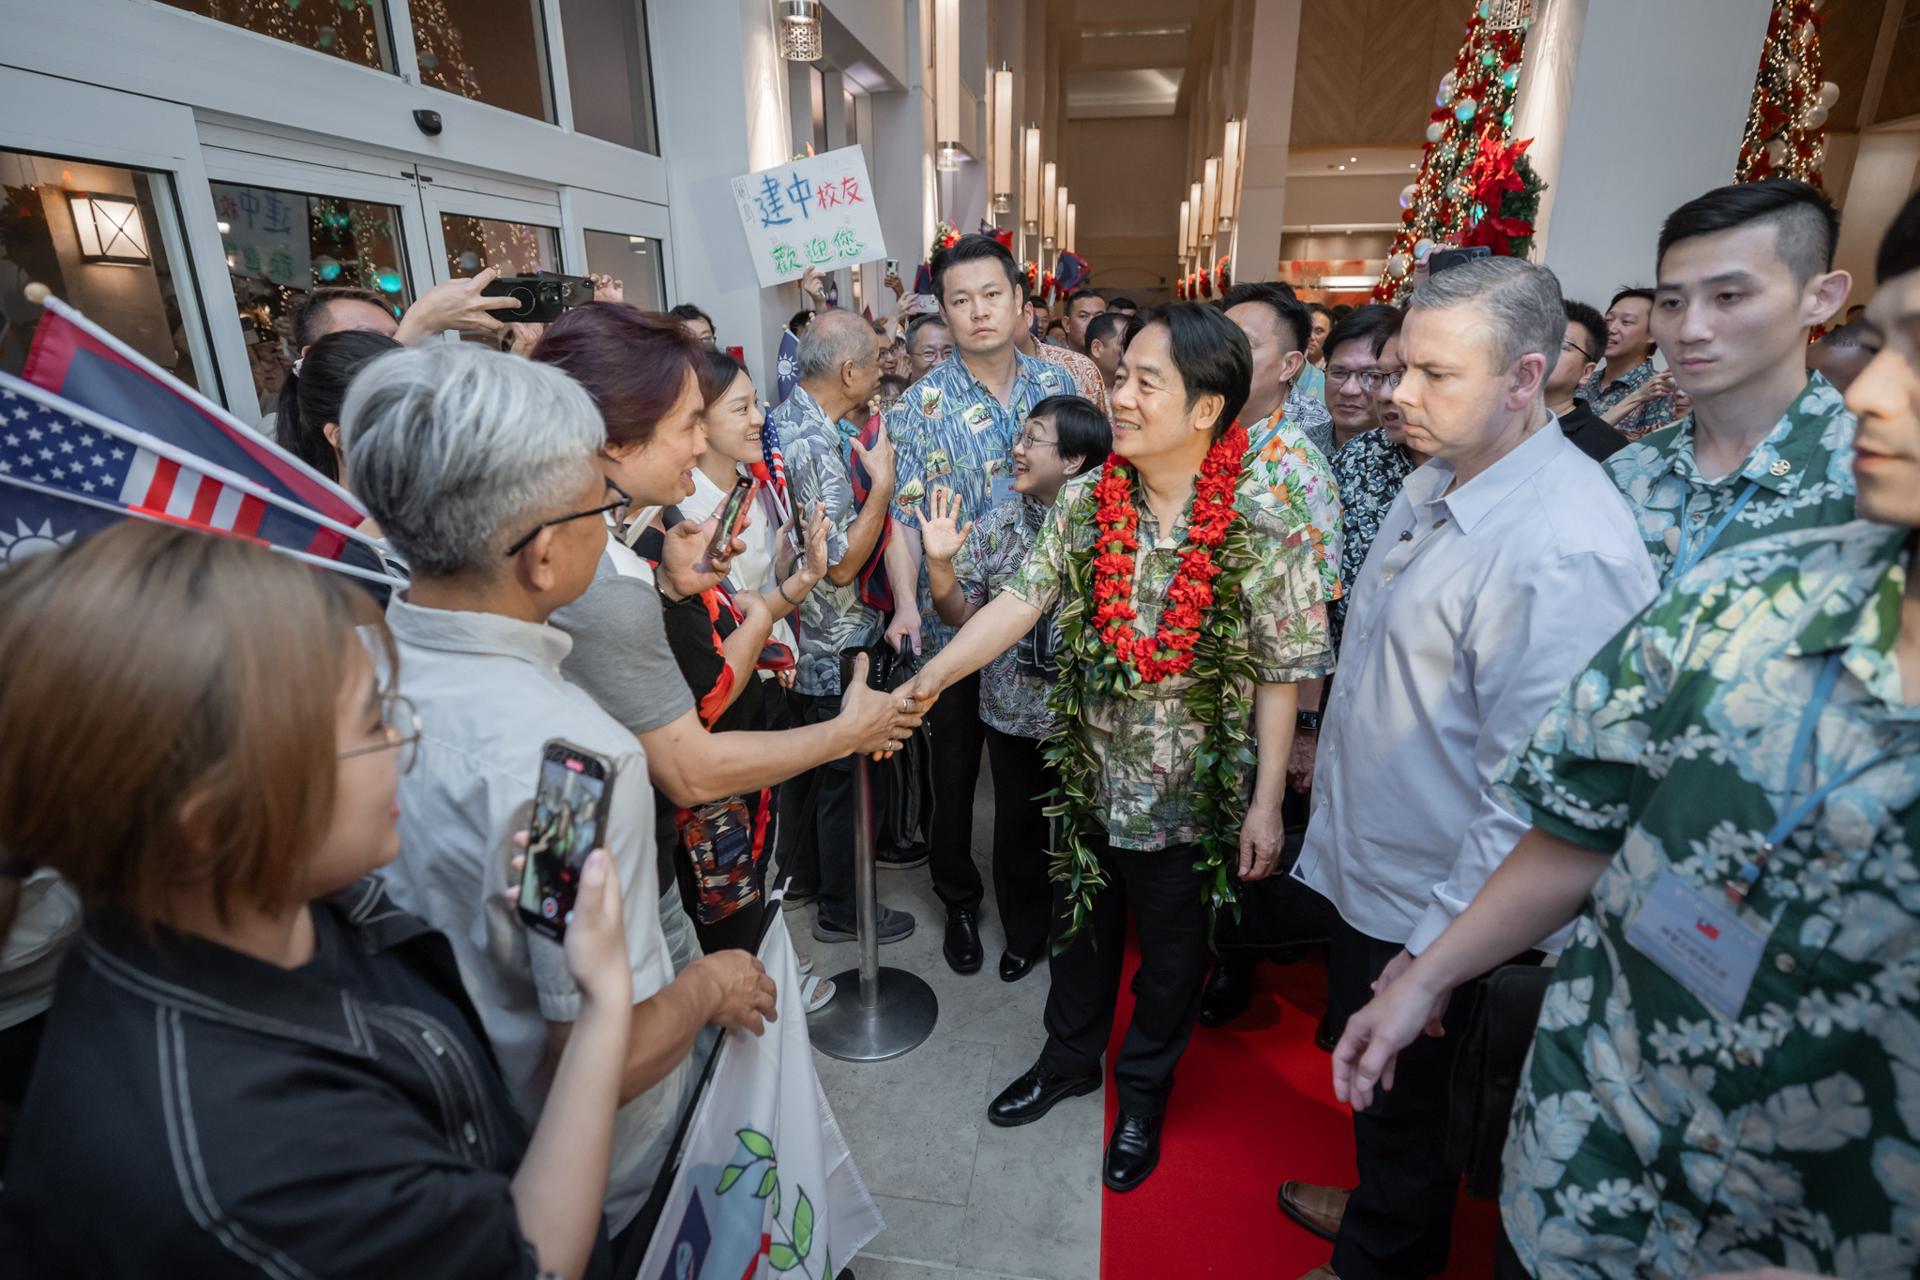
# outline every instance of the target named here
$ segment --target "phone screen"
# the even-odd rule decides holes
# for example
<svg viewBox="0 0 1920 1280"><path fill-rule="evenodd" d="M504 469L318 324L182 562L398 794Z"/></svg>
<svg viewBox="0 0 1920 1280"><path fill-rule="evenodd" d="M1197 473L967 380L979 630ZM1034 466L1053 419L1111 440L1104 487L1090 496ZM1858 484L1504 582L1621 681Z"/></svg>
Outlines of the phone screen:
<svg viewBox="0 0 1920 1280"><path fill-rule="evenodd" d="M742 476L734 485L721 509L716 530L699 567L704 572L711 568L713 562L724 557L735 536L747 503L753 493L754 481Z"/></svg>
<svg viewBox="0 0 1920 1280"><path fill-rule="evenodd" d="M519 898L520 912L527 927L562 938L574 910L582 867L589 853L603 842L601 830L608 780L604 763L597 758L556 743L549 743L544 751L529 832L529 842Z"/></svg>

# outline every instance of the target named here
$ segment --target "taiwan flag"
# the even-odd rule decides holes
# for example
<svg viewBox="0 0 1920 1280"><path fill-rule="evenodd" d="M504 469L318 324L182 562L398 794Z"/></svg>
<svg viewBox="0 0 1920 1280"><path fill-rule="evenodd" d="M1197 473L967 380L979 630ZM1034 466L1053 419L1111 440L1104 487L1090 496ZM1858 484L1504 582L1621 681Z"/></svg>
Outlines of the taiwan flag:
<svg viewBox="0 0 1920 1280"><path fill-rule="evenodd" d="M59 300L48 297L23 371L25 380L110 421L129 426L306 509L333 524L352 530L367 514L346 491L175 378ZM317 528L312 542L299 550L327 559L339 558L348 539L325 526Z"/></svg>

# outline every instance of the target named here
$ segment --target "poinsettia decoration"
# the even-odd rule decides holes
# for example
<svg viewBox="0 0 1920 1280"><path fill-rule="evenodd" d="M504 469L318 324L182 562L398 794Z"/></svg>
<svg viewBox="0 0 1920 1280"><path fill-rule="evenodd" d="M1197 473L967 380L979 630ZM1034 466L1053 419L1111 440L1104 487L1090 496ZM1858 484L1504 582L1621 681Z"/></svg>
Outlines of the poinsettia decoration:
<svg viewBox="0 0 1920 1280"><path fill-rule="evenodd" d="M934 239L929 251L929 261L937 252L951 247L957 243L961 237L957 229L950 223L943 221L937 223Z"/></svg>
<svg viewBox="0 0 1920 1280"><path fill-rule="evenodd" d="M1474 219L1458 240L1462 246L1486 245L1497 256L1524 257L1530 250L1542 184L1525 154L1532 138L1506 143L1495 129L1489 128L1481 135L1476 154L1463 179L1469 213Z"/></svg>
<svg viewBox="0 0 1920 1280"><path fill-rule="evenodd" d="M1210 269L1202 266L1197 273L1197 281L1200 297L1211 298L1214 293L1213 281Z"/></svg>
<svg viewBox="0 0 1920 1280"><path fill-rule="evenodd" d="M1175 282L1175 292L1176 300L1182 301L1186 300L1187 294L1186 277L1178 277Z"/></svg>
<svg viewBox="0 0 1920 1280"><path fill-rule="evenodd" d="M1217 285L1223 295L1231 287L1230 258L1222 257L1215 266L1214 273Z"/></svg>

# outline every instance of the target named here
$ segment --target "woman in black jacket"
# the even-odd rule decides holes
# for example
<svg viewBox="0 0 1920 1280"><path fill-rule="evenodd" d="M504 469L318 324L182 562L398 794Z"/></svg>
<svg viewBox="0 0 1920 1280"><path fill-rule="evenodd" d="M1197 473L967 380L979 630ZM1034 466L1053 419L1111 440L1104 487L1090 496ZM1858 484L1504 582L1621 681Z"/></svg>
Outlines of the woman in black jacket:
<svg viewBox="0 0 1920 1280"><path fill-rule="evenodd" d="M616 884L604 852L589 859L565 954L585 1000L530 1141L513 1110L444 938L390 904L371 873L396 855L396 781L419 743L411 708L377 673L393 671L393 649L374 606L345 580L240 541L131 521L80 545L30 560L0 576L0 849L62 873L87 905L87 922L64 965L0 1193L0 1256L34 1277L577 1276L606 1269L600 1214L631 999Z"/></svg>

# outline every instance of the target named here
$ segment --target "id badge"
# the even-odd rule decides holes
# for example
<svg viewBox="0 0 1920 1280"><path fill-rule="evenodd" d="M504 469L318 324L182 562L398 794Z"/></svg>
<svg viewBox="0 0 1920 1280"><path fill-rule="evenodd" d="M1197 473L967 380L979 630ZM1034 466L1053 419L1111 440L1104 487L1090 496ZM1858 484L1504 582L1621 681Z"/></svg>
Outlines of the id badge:
<svg viewBox="0 0 1920 1280"><path fill-rule="evenodd" d="M1730 1021L1739 1018L1767 942L1767 932L1747 920L1718 893L1707 892L1668 870L1663 872L1627 927L1627 938L1633 945L1704 1004Z"/></svg>

